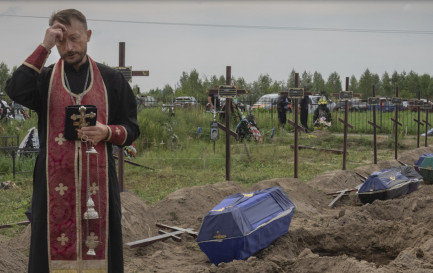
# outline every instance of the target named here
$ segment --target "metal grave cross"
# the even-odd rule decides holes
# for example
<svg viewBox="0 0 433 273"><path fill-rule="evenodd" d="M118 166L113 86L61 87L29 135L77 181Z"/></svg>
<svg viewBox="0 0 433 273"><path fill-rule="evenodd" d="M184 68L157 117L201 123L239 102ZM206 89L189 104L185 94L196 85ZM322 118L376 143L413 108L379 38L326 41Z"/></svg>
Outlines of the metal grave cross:
<svg viewBox="0 0 433 273"><path fill-rule="evenodd" d="M230 129L230 122L231 110L232 98L236 96L249 93L249 90L243 89L238 89L231 85L231 66L226 66L226 85L221 86L218 88L208 89L208 94L216 94L219 96L226 98L225 105L225 125L218 122L218 128L219 128L226 132L226 181L230 181L230 135L238 139L238 134Z"/></svg>
<svg viewBox="0 0 433 273"><path fill-rule="evenodd" d="M127 81L131 82L132 80L132 76L149 76L149 72L148 70L142 71L132 71L132 67L126 67L125 64L125 42L119 42L119 66L114 68L120 71L124 76ZM118 156L118 177L119 189L122 193L124 190L124 151L123 147L119 147Z"/></svg>

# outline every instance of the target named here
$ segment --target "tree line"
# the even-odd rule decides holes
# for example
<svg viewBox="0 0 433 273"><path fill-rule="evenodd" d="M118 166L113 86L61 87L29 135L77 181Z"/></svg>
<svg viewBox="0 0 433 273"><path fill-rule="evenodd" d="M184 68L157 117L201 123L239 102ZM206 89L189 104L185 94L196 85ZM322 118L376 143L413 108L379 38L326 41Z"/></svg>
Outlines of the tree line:
<svg viewBox="0 0 433 273"><path fill-rule="evenodd" d="M360 94L362 99L366 99L372 96L372 85L375 85L376 96L383 97L394 97L396 87L398 87L399 93L399 97L406 99L417 98L419 93L422 98L427 98L428 94L433 94L433 77L427 74L419 75L413 71L399 73L395 70L391 75L386 71L381 76L366 69L358 79L353 74L350 78L349 83L349 90L354 92ZM198 71L194 69L190 73L182 72L178 83L175 88L167 84L161 89L152 89L147 92L141 92L154 97L157 101L170 102L176 97L181 96L194 96L198 101L203 102L207 101L207 94L206 90L216 86L225 84L225 75L206 77L201 77ZM257 80L251 83L247 83L244 78L240 77L232 76L232 81L238 88L251 90L249 94L242 96L241 101L254 102L262 96L266 94L275 93L295 86L295 71L293 68L286 80L280 81L274 80L267 74L260 75ZM324 94L328 96L333 93L337 93L343 90L343 83L345 89L345 77L343 78L336 72L331 73L325 81L321 73L316 71L313 73L305 71L299 74L299 80L298 85L306 91L316 94ZM11 70L4 62L0 62L0 92L4 93L4 89L7 80L17 68L15 65ZM136 84L133 88L134 93L140 93L139 88ZM0 98L8 100L7 95Z"/></svg>
<svg viewBox="0 0 433 273"><path fill-rule="evenodd" d="M391 75L385 71L381 77L377 74L373 73L367 68L358 79L353 75L349 78L349 90L354 92L360 94L362 99L366 99L372 96L372 86L375 86L376 97L395 97L395 91L398 86L399 96L404 99L417 98L419 93L422 98L427 98L428 94L433 94L433 77L427 74L419 75L413 71L399 73L395 70ZM174 98L180 96L194 96L198 101L205 102L207 98L206 90L216 86L225 84L225 75L220 76L200 77L199 71L193 70L189 73L183 71L176 89L166 84L163 89L151 89L147 94L152 96L159 101L169 102ZM232 76L232 81L238 88L251 90L249 94L242 96L241 101L254 102L263 95L278 92L295 86L295 71L293 68L286 81L278 81L274 80L267 74L261 74L255 82L248 83L241 77ZM305 71L299 74L298 85L308 91L314 94L324 94L329 97L332 93L337 93L345 89L345 78L343 78L336 72L331 73L325 81L322 74L316 71L313 73Z"/></svg>

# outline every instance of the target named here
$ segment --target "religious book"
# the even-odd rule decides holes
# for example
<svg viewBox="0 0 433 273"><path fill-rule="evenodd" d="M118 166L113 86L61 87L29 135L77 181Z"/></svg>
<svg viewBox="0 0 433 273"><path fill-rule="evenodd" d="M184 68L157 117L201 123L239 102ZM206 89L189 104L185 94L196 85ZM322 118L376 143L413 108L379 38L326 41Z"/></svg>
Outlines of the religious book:
<svg viewBox="0 0 433 273"><path fill-rule="evenodd" d="M97 110L96 106L92 105L71 105L66 107L65 112L65 120L64 133L64 137L69 140L79 140L77 130L87 126L92 126L96 125L97 117Z"/></svg>

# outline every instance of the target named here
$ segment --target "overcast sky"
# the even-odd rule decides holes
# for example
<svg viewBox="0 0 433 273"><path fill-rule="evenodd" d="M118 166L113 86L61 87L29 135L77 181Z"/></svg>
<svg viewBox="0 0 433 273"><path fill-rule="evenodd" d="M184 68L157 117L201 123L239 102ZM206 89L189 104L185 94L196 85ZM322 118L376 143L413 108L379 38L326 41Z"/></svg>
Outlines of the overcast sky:
<svg viewBox="0 0 433 273"><path fill-rule="evenodd" d="M242 77L248 82L256 81L260 75L267 74L274 80L286 82L292 69L298 72L320 72L326 81L330 73L338 72L344 85L344 78L354 75L358 78L367 69L382 76L385 71L389 73L413 71L420 75L426 73L432 76L433 60L433 1L234 1L209 0L205 1L57 1L4 1L0 2L0 62L5 62L9 68L21 64L43 39L52 12L67 8L76 8L85 14L93 34L88 46L88 54L95 60L116 67L119 61L118 50L119 42L126 42L126 64L136 70L150 70L150 77L134 77L131 85L138 85L143 93L156 88L162 88L167 84L175 87L183 72L189 72L196 68L202 78L214 75L225 75L225 66L232 66L232 77ZM46 64L57 62L59 55L54 48Z"/></svg>

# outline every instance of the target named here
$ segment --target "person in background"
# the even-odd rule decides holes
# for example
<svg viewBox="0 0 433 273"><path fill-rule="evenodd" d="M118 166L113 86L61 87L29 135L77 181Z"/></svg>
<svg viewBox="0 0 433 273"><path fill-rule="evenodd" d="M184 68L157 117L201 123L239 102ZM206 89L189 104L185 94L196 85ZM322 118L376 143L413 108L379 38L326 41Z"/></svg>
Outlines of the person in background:
<svg viewBox="0 0 433 273"><path fill-rule="evenodd" d="M209 110L211 111L213 110L218 112L219 110L220 112L220 99L219 99L217 94L209 94L208 97L208 102Z"/></svg>
<svg viewBox="0 0 433 273"><path fill-rule="evenodd" d="M90 40L92 31L87 28L86 17L79 11L72 8L54 13L50 18L43 41L15 72L7 82L6 91L11 99L37 112L40 149L35 165L33 181L31 237L28 273L66 272L101 272L120 273L124 272L122 242L120 193L117 178L114 158L112 154L112 145L125 146L130 145L139 135L136 100L129 84L120 72L96 62L87 55L87 44ZM72 106L79 107L93 105L97 110L96 125L90 126L85 124L77 129L75 138L71 139L66 134L68 124L73 116L66 116L65 108ZM61 57L56 63L44 68L45 62L55 45ZM88 147L92 145L98 155L96 160L89 160Z"/></svg>
<svg viewBox="0 0 433 273"><path fill-rule="evenodd" d="M286 93L285 92L281 92L278 97L276 102L277 106L278 119L279 123L278 125L279 127L284 128L285 124L287 123L287 119L286 114L288 110L289 106L289 101Z"/></svg>
<svg viewBox="0 0 433 273"><path fill-rule="evenodd" d="M300 102L300 120L301 124L305 129L308 134L308 115L309 107L311 106L311 102L309 97L308 95L304 95Z"/></svg>

